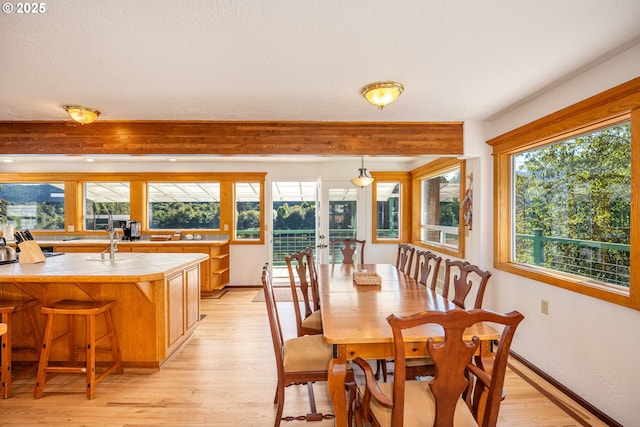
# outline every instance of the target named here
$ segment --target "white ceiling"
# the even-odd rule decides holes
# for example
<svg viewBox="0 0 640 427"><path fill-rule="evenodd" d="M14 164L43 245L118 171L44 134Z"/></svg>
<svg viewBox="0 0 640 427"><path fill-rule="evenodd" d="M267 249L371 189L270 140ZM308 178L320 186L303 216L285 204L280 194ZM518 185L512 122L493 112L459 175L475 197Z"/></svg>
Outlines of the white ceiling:
<svg viewBox="0 0 640 427"><path fill-rule="evenodd" d="M569 76L608 57L640 39L640 0L407 0L351 0L347 1L275 0L263 1L247 0L183 1L171 0L49 0L43 14L2 13L0 21L0 120L67 120L62 104L81 103L102 110L101 120L288 120L353 121L448 121L485 120L558 83ZM382 112L365 102L359 92L362 86L377 80L397 80L406 86L401 98Z"/></svg>
<svg viewBox="0 0 640 427"><path fill-rule="evenodd" d="M640 0L351 0L347 1L275 0L264 1L248 0L185 1L159 0L48 0L42 14L17 14L17 2L5 2L15 9L0 16L0 121L47 120L69 120L61 106L68 103L85 105L101 110L100 120L293 120L316 121L453 121L490 120L579 73L640 42ZM362 86L378 80L396 80L406 87L400 99L381 111L366 102L359 92Z"/></svg>

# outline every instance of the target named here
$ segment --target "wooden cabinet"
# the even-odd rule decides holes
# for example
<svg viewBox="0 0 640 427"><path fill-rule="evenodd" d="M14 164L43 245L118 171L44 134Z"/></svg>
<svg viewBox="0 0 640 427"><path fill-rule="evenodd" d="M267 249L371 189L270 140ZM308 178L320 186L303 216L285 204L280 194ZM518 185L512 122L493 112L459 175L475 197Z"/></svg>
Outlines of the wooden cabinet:
<svg viewBox="0 0 640 427"><path fill-rule="evenodd" d="M189 269L178 272L171 276L165 279L168 311L167 314L167 343L168 353L172 353L183 343L186 338L191 335L192 331L197 325L200 319L200 274L199 267L196 266Z"/></svg>
<svg viewBox="0 0 640 427"><path fill-rule="evenodd" d="M229 283L230 277L229 269L230 265L228 241L181 241L118 241L118 252L170 253L201 253L209 255L209 261L200 264L200 294L205 297L209 296ZM50 247L56 252L101 252L110 247L107 240L88 240L59 241L55 242L39 241L40 246Z"/></svg>

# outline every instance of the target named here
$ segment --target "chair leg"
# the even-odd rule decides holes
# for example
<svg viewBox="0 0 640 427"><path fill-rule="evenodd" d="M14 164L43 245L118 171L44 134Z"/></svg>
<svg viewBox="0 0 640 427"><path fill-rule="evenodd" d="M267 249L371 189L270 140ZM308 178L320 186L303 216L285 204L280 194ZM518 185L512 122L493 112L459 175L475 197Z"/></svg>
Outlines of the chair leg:
<svg viewBox="0 0 640 427"><path fill-rule="evenodd" d="M354 407L356 399L357 388L357 384L354 382L350 382L346 384L349 396L348 403L348 427L352 427L353 423L354 413Z"/></svg>
<svg viewBox="0 0 640 427"><path fill-rule="evenodd" d="M375 377L378 381L380 378L381 373L383 382L387 382L387 369L386 360L384 359L378 359L376 362L376 368Z"/></svg>
<svg viewBox="0 0 640 427"><path fill-rule="evenodd" d="M278 388L276 392L276 395L277 407L275 420L274 427L279 427L281 422L284 405L284 397L285 399L284 392L284 387L283 387L279 384L278 383Z"/></svg>
<svg viewBox="0 0 640 427"><path fill-rule="evenodd" d="M115 365L115 369L118 374L123 374L122 359L118 340L115 329L115 326L112 315L111 310L107 310L104 314L105 321L107 326L107 329L110 333L110 343L111 347L112 355Z"/></svg>
<svg viewBox="0 0 640 427"><path fill-rule="evenodd" d="M42 397L44 385L46 380L46 370L50 356L53 333L53 325L54 315L52 314L47 315L47 316L44 334L43 336L42 351L41 351L36 379L36 385L34 391L34 398L38 398Z"/></svg>
<svg viewBox="0 0 640 427"><path fill-rule="evenodd" d="M85 358L86 376L86 387L87 385L86 395L87 399L91 400L95 397L96 379L95 367L96 357L96 346L95 325L96 315L88 315L86 318L86 354Z"/></svg>

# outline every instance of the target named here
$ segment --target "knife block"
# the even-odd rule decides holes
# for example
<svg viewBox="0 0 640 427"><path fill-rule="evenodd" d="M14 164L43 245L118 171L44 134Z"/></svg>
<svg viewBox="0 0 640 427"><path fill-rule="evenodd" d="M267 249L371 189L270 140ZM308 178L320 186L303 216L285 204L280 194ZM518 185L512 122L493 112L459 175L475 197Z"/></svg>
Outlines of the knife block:
<svg viewBox="0 0 640 427"><path fill-rule="evenodd" d="M43 262L45 261L45 257L42 251L39 246L35 240L28 240L18 244L19 249L20 247L19 263L24 264L29 264Z"/></svg>

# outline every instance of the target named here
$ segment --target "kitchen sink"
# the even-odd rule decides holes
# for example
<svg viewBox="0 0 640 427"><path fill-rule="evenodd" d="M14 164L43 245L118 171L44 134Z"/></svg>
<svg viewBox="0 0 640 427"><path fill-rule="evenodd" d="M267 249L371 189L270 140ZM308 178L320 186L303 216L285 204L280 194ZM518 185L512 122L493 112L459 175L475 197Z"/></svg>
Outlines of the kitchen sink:
<svg viewBox="0 0 640 427"><path fill-rule="evenodd" d="M109 253L105 253L103 258L102 254L101 254L87 258L88 261L100 261L104 262L121 261L129 260L138 257L142 254L120 253L116 253L114 259L110 259Z"/></svg>

